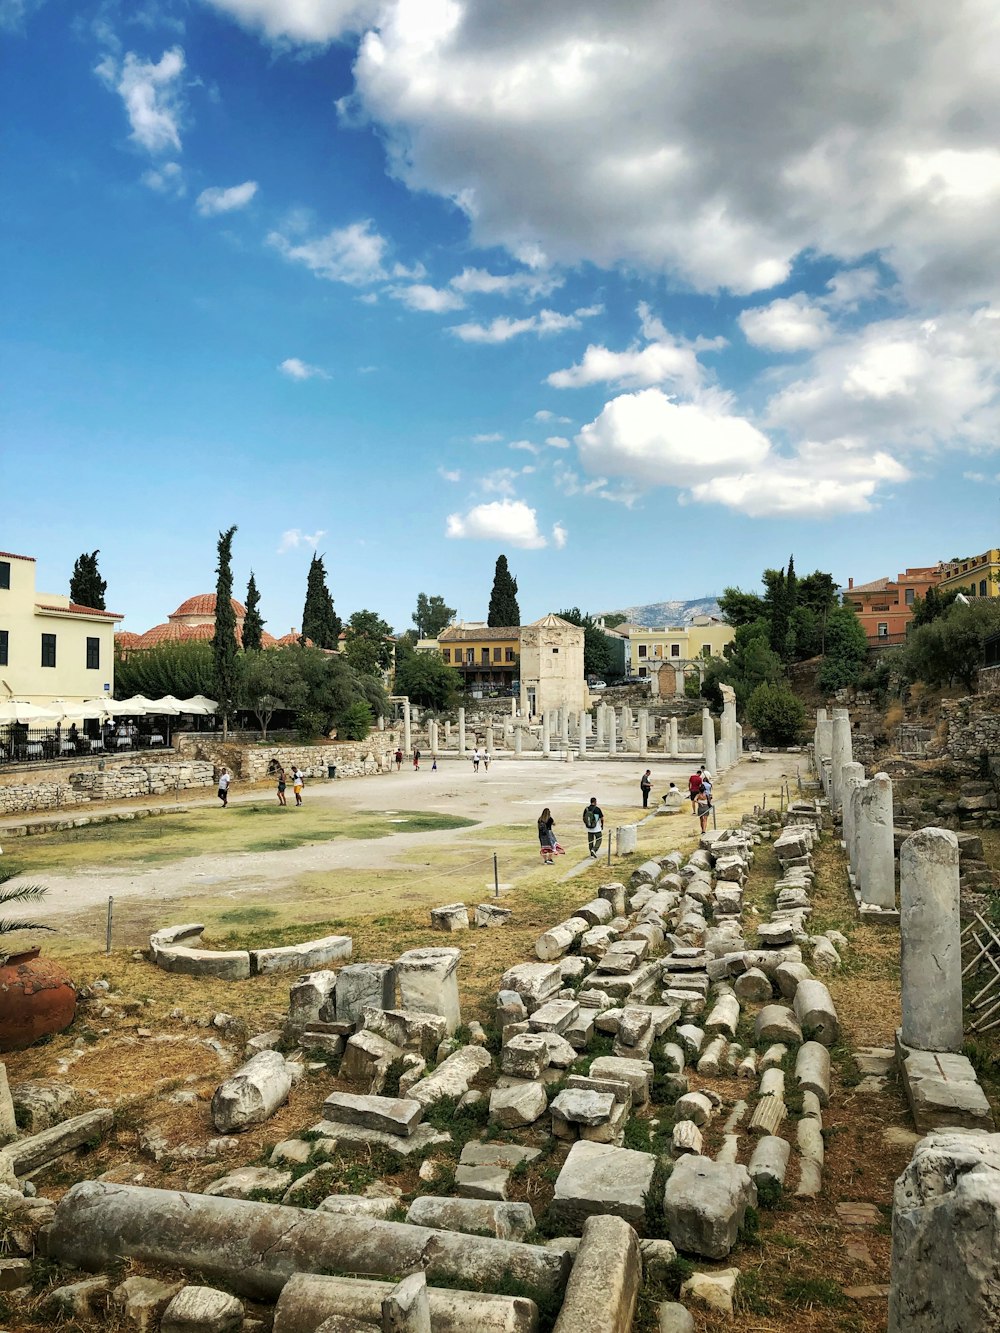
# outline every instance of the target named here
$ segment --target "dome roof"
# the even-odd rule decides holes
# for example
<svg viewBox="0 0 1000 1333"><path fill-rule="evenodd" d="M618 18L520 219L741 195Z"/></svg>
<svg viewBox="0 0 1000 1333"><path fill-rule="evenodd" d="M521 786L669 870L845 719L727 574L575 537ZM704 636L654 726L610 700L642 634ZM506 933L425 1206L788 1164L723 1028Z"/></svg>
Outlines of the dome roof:
<svg viewBox="0 0 1000 1333"><path fill-rule="evenodd" d="M193 596L184 601L171 615L176 616L192 614L205 614L214 615L216 608L216 593L205 593ZM246 614L246 607L235 598L231 598L232 605L237 618L243 618Z"/></svg>
<svg viewBox="0 0 1000 1333"><path fill-rule="evenodd" d="M274 641L276 646L298 646L300 642L300 633L293 627L288 633L280 637ZM310 647L315 646L312 640L308 638L305 641L305 646Z"/></svg>
<svg viewBox="0 0 1000 1333"><path fill-rule="evenodd" d="M153 627L140 636L134 636L134 641L127 646L147 648L168 641L212 640L216 629L213 623L204 623L196 625L188 625L172 621L169 621ZM261 639L262 647L267 648L276 646L278 641L266 631L262 631ZM242 647L242 629L237 625L235 633L237 644Z"/></svg>
<svg viewBox="0 0 1000 1333"><path fill-rule="evenodd" d="M133 631L117 631L114 636L115 643L122 647L130 647L139 643L141 636Z"/></svg>

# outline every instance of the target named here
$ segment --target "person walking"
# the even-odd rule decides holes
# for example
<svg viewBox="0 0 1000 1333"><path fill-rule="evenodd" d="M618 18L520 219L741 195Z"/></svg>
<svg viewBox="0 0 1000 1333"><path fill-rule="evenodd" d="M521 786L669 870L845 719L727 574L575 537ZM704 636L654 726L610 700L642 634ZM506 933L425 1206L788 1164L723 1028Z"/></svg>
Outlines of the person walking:
<svg viewBox="0 0 1000 1333"><path fill-rule="evenodd" d="M538 818L537 825L540 848L540 853L545 864L550 865L554 863L556 840L554 832L554 821L549 807L545 807Z"/></svg>
<svg viewBox="0 0 1000 1333"><path fill-rule="evenodd" d="M286 787L286 773L283 767L279 765L277 769L277 798L280 806L287 806L286 795L285 797Z"/></svg>
<svg viewBox="0 0 1000 1333"><path fill-rule="evenodd" d="M226 767L223 767L218 780L218 796L224 809L228 806L228 794L231 778Z"/></svg>
<svg viewBox="0 0 1000 1333"><path fill-rule="evenodd" d="M712 811L712 799L710 787L708 791L703 786L697 797L697 803L696 812L699 818L700 824L700 829L702 833L706 832L709 817Z"/></svg>
<svg viewBox="0 0 1000 1333"><path fill-rule="evenodd" d="M647 768L640 781L640 788L642 796L642 805L644 809L648 807L648 800L652 785L651 778L651 770Z"/></svg>
<svg viewBox="0 0 1000 1333"><path fill-rule="evenodd" d="M702 789L702 770L700 767L696 772L691 774L688 781L689 793L693 814L696 810L698 796Z"/></svg>
<svg viewBox="0 0 1000 1333"><path fill-rule="evenodd" d="M484 750L482 753L482 761L485 773L489 771L490 756L488 751Z"/></svg>
<svg viewBox="0 0 1000 1333"><path fill-rule="evenodd" d="M419 748L414 748L413 755L413 766L414 770L419 770L419 763L421 755Z"/></svg>
<svg viewBox="0 0 1000 1333"><path fill-rule="evenodd" d="M403 753L401 749L397 747L394 757L395 759L397 773L400 769L403 758Z"/></svg>
<svg viewBox="0 0 1000 1333"><path fill-rule="evenodd" d="M481 759L481 753L477 745L472 755L472 761L474 773L478 773Z"/></svg>
<svg viewBox="0 0 1000 1333"><path fill-rule="evenodd" d="M304 785L304 775L297 765L293 771L293 789L296 807L303 804L302 796Z"/></svg>
<svg viewBox="0 0 1000 1333"><path fill-rule="evenodd" d="M584 808L582 819L587 832L589 852L590 856L596 859L602 843L603 823L604 813L597 803L597 798L592 796L588 805Z"/></svg>

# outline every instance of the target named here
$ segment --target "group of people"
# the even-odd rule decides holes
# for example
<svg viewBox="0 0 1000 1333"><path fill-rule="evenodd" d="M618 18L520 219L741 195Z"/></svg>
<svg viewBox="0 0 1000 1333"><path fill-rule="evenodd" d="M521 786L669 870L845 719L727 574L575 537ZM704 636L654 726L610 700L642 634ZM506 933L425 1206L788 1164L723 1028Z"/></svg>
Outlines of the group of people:
<svg viewBox="0 0 1000 1333"><path fill-rule="evenodd" d="M303 804L302 796L304 785L304 775L297 765L292 769L292 781L293 791L296 807ZM286 771L282 766L277 765L277 796L280 806L287 806L286 791L288 778Z"/></svg>
<svg viewBox="0 0 1000 1333"><path fill-rule="evenodd" d="M688 782L689 794L693 813L699 817L701 832L705 832L713 808L712 793L713 789L712 784L711 773L703 766L690 775Z"/></svg>
<svg viewBox="0 0 1000 1333"><path fill-rule="evenodd" d="M554 820L550 808L545 807L538 818L537 825L541 856L545 864L552 865L556 855L564 854L564 849L558 842L554 829ZM592 858L596 859L602 843L604 814L595 797L591 797L583 812L582 821L587 832L589 853Z"/></svg>

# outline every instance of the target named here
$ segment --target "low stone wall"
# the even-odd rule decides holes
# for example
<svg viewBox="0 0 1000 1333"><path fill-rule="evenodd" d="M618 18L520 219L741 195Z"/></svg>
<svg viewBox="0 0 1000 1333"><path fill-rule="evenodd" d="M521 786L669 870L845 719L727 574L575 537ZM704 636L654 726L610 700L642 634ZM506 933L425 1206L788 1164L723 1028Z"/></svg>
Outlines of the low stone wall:
<svg viewBox="0 0 1000 1333"><path fill-rule="evenodd" d="M972 696L953 701L943 700L939 705L939 716L946 724L946 735L929 746L928 751L957 761L977 765L981 764L984 757L1000 755L1000 711L997 707L996 695Z"/></svg>
<svg viewBox="0 0 1000 1333"><path fill-rule="evenodd" d="M201 762L175 763L161 762L147 765L130 764L101 771L91 770L70 775L68 781L42 780L20 785L0 786L0 814L11 814L80 806L96 801L114 801L211 787L215 781L212 763Z"/></svg>

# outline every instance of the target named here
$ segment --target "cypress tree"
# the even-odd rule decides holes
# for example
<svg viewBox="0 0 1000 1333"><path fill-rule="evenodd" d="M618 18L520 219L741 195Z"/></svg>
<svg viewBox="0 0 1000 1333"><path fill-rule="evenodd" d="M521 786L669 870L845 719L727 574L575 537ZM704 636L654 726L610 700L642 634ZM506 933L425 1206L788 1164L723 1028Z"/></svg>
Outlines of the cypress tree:
<svg viewBox="0 0 1000 1333"><path fill-rule="evenodd" d="M258 609L260 597L252 570L248 582L246 597L246 614L244 619L242 640L244 651L260 650L262 646L262 634L264 623L259 613Z"/></svg>
<svg viewBox="0 0 1000 1333"><path fill-rule="evenodd" d="M89 554L83 552L76 560L71 577L69 595L72 602L99 610L106 610L105 595L107 583L101 579L97 560L99 549Z"/></svg>
<svg viewBox="0 0 1000 1333"><path fill-rule="evenodd" d="M520 625L520 614L517 598L517 580L510 574L506 555L500 555L496 562L494 580L490 599L487 623L489 627L511 627Z"/></svg>
<svg viewBox="0 0 1000 1333"><path fill-rule="evenodd" d="M333 600L326 584L326 573L323 558L314 553L308 572L306 597L303 611L300 641L303 645L310 639L316 647L336 650L342 623L335 613Z"/></svg>
<svg viewBox="0 0 1000 1333"><path fill-rule="evenodd" d="M794 556L790 555L785 577L785 612L787 624L783 655L788 662L796 657L796 619L795 614L798 603L798 584L794 566Z"/></svg>
<svg viewBox="0 0 1000 1333"><path fill-rule="evenodd" d="M232 602L232 540L237 529L235 525L219 535L216 591L215 628L212 644L215 670L218 711L222 718L224 738L228 733L228 722L233 706L236 689L236 664L237 650L235 613Z"/></svg>

